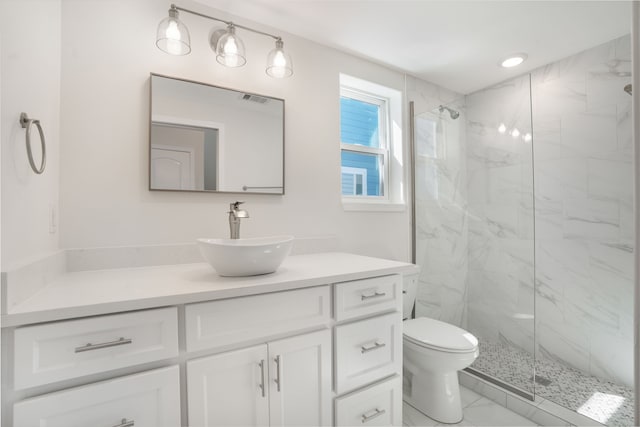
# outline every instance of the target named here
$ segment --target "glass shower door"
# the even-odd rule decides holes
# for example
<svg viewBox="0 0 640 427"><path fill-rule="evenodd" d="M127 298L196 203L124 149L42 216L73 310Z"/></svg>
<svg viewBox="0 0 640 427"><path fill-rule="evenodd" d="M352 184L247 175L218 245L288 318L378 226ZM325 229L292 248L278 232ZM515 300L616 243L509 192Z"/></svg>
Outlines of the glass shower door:
<svg viewBox="0 0 640 427"><path fill-rule="evenodd" d="M534 273L535 261L532 132L532 107L529 75L525 75L467 96L467 161L469 244L468 251L467 320L468 330L480 340L480 355L471 368L522 396L532 399L535 389L534 375L535 357L535 310Z"/></svg>
<svg viewBox="0 0 640 427"><path fill-rule="evenodd" d="M421 267L416 305L416 315L438 319L466 329L479 339L480 355L471 368L480 375L528 398L534 398L534 238L532 142L530 80L528 75L465 97L466 105L442 105L433 110L414 114L415 255L417 264Z"/></svg>

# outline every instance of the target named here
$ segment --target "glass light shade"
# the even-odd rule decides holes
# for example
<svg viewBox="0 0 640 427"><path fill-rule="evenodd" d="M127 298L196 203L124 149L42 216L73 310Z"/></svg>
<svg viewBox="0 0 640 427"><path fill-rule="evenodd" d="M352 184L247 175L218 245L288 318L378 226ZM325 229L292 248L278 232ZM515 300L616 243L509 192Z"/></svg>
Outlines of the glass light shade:
<svg viewBox="0 0 640 427"><path fill-rule="evenodd" d="M158 26L157 32L156 43L157 47L168 54L177 55L184 55L189 54L191 50L190 43L190 35L187 28L178 18L178 11L173 8L169 10L169 17L162 20Z"/></svg>
<svg viewBox="0 0 640 427"><path fill-rule="evenodd" d="M219 38L216 48L216 60L221 64L230 67L238 67L243 66L246 62L246 57L244 44L240 38L235 33L235 27L231 23L227 28L227 32Z"/></svg>
<svg viewBox="0 0 640 427"><path fill-rule="evenodd" d="M274 49L268 54L266 72L270 76L276 78L283 78L291 76L293 73L292 61L290 56L283 49L283 42L279 38L276 42L276 48Z"/></svg>

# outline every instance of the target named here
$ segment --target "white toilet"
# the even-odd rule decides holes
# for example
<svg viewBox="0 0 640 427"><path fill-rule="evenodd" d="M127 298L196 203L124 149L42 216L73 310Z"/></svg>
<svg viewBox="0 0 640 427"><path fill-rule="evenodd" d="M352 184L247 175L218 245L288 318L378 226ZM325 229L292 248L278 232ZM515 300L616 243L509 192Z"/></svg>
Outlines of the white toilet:
<svg viewBox="0 0 640 427"><path fill-rule="evenodd" d="M406 387L403 397L405 401L431 418L441 423L459 423L463 417L457 371L470 366L479 354L477 338L463 329L447 323L424 317L410 319L411 311L415 300L417 277L405 277L405 286L403 334L403 363Z"/></svg>

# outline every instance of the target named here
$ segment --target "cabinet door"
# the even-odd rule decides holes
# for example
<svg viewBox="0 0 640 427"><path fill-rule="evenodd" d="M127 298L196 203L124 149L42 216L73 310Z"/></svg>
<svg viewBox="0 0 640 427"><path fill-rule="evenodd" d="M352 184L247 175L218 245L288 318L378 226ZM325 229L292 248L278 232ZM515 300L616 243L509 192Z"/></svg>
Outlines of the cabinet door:
<svg viewBox="0 0 640 427"><path fill-rule="evenodd" d="M268 426L269 419L268 391L266 385L268 379L267 346L263 344L245 349L223 353L187 362L187 380L189 425L198 427L211 426Z"/></svg>
<svg viewBox="0 0 640 427"><path fill-rule="evenodd" d="M268 343L269 353L269 371L270 377L269 386L271 426L323 426L332 424L331 387L332 370L331 355L331 330L323 330L307 334Z"/></svg>
<svg viewBox="0 0 640 427"><path fill-rule="evenodd" d="M165 368L127 376L49 394L19 402L14 405L14 427L72 427L103 426L174 427L180 425L179 370L177 366Z"/></svg>

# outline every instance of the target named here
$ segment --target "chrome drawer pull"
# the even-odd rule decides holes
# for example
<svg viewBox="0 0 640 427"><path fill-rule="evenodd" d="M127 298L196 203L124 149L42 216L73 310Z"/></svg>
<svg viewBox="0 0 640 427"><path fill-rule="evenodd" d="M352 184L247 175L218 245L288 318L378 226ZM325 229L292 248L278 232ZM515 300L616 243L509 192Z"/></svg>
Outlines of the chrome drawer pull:
<svg viewBox="0 0 640 427"><path fill-rule="evenodd" d="M79 347L75 348L75 353L77 353L101 349L111 347L128 344L132 344L132 339L124 338L122 337L117 340L109 342L101 343L96 344L88 343L84 346Z"/></svg>
<svg viewBox="0 0 640 427"><path fill-rule="evenodd" d="M123 418L120 424L113 426L114 427L132 427L135 425L134 420L129 421L128 422L126 418Z"/></svg>
<svg viewBox="0 0 640 427"><path fill-rule="evenodd" d="M384 292L377 292L377 290L374 294L368 295L361 295L361 300L363 301L374 298L382 297L386 295L386 293Z"/></svg>
<svg viewBox="0 0 640 427"><path fill-rule="evenodd" d="M280 355L275 356L276 370L276 377L274 381L276 383L277 387L277 391L280 392L281 390L281 360Z"/></svg>
<svg viewBox="0 0 640 427"><path fill-rule="evenodd" d="M382 409L383 410L376 408L374 413L370 415L363 414L362 417L362 421L361 421L363 424L368 422L386 413L386 410Z"/></svg>
<svg viewBox="0 0 640 427"><path fill-rule="evenodd" d="M264 363L265 363L264 359L262 360L261 360L259 364L261 372L261 382L260 386L259 386L261 390L261 394L264 399L265 395L265 376Z"/></svg>
<svg viewBox="0 0 640 427"><path fill-rule="evenodd" d="M385 347L386 345L385 343L381 343L376 341L373 346L368 347L362 346L361 348L361 352L362 354L375 350Z"/></svg>

